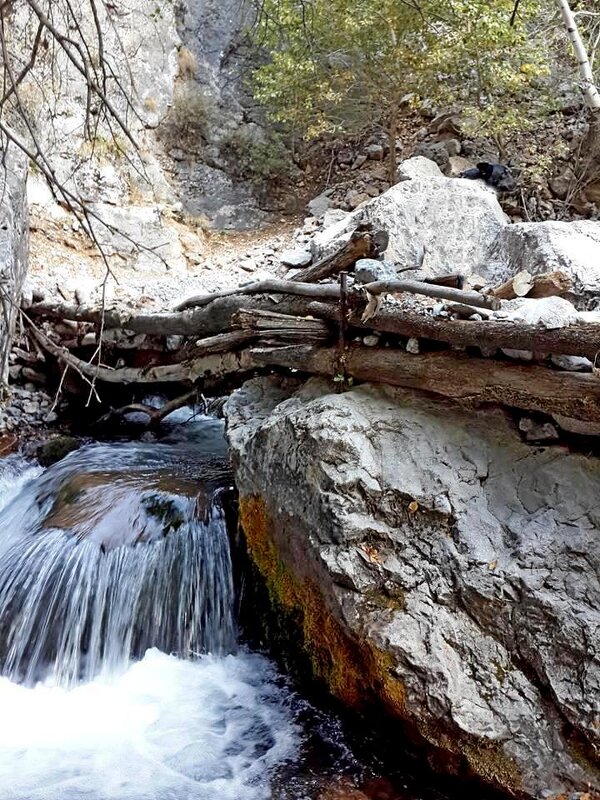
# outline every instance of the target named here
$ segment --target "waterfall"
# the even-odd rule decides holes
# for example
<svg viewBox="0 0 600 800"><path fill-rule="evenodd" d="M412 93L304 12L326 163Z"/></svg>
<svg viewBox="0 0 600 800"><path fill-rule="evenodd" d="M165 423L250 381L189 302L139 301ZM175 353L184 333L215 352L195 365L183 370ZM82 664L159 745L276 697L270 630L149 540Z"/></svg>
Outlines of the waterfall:
<svg viewBox="0 0 600 800"><path fill-rule="evenodd" d="M56 684L68 686L103 673L118 674L150 648L188 658L204 653L220 655L235 651L234 592L227 528L217 494L210 486L198 497L199 486L187 474L176 475L180 448L170 444L146 449L130 445L89 445L25 484L17 497L0 512L0 662L3 676L30 685L49 676Z"/></svg>
<svg viewBox="0 0 600 800"><path fill-rule="evenodd" d="M17 455L0 461L0 800L216 800L269 800L271 774L297 752L299 734L291 715L289 695L268 659L237 645L231 557L221 496L231 479L222 422L195 416L187 409L174 414L171 431L155 442L89 444L45 470Z"/></svg>

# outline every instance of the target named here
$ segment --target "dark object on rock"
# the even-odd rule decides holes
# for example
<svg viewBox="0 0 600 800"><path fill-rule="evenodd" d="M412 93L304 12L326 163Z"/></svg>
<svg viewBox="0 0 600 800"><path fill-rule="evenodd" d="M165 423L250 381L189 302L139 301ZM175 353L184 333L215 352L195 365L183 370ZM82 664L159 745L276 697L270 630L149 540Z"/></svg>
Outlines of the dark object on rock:
<svg viewBox="0 0 600 800"><path fill-rule="evenodd" d="M36 455L41 466L48 467L64 458L68 453L79 448L81 444L80 440L69 436L60 436L50 440L44 444L38 447Z"/></svg>
<svg viewBox="0 0 600 800"><path fill-rule="evenodd" d="M471 179L483 179L488 185L492 186L502 192L509 192L514 191L516 187L516 183L510 169L506 166L501 164L485 162L479 162L476 167L471 168L461 173L460 177Z"/></svg>

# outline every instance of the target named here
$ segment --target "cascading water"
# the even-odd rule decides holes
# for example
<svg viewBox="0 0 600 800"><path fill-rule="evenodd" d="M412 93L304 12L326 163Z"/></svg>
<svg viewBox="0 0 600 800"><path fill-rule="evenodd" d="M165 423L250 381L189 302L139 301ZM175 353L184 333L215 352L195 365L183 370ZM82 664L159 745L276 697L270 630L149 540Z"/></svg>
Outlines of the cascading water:
<svg viewBox="0 0 600 800"><path fill-rule="evenodd" d="M0 464L0 800L251 800L269 797L269 771L295 753L299 738L286 691L280 687L270 664L261 656L237 650L231 563L224 515L218 501L218 488L229 479L221 423L205 418L194 425L177 427L159 443L88 445L45 471L15 456Z"/></svg>

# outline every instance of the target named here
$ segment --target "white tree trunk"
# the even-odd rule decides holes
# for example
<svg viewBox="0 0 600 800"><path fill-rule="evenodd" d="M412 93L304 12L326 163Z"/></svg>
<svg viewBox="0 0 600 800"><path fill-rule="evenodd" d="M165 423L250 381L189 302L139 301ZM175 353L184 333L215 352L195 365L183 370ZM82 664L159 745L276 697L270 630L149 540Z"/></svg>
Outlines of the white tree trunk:
<svg viewBox="0 0 600 800"><path fill-rule="evenodd" d="M562 14L562 18L573 46L574 51L577 58L586 102L590 110L594 113L600 113L600 93L595 83L593 73L585 46L581 38L575 18L569 4L568 0L557 0L559 6Z"/></svg>

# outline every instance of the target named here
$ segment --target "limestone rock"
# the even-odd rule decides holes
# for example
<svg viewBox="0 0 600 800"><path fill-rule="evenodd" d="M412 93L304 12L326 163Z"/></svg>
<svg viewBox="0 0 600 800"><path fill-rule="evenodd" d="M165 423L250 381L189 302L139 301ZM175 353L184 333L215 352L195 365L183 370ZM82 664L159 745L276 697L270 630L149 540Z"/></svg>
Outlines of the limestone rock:
<svg viewBox="0 0 600 800"><path fill-rule="evenodd" d="M299 268L304 267L311 263L312 259L312 255L308 250L298 248L297 249L287 250L282 253L280 257L280 260L282 264L291 268Z"/></svg>
<svg viewBox="0 0 600 800"><path fill-rule="evenodd" d="M379 261L375 259L363 258L356 261L354 272L355 282L359 284L366 284L377 281L384 280L392 280L397 278L397 273L393 264L388 261Z"/></svg>
<svg viewBox="0 0 600 800"><path fill-rule="evenodd" d="M397 176L398 182L417 178L442 177L443 174L436 162L422 156L415 156L405 160L400 163L397 172Z"/></svg>
<svg viewBox="0 0 600 800"><path fill-rule="evenodd" d="M525 268L533 275L558 270L566 273L573 278L573 291L565 296L579 308L596 308L600 303L600 222L587 221L563 222L553 221L533 223L517 223L502 229L482 261L478 271L494 285L499 285Z"/></svg>
<svg viewBox="0 0 600 800"><path fill-rule="evenodd" d="M332 204L331 199L326 194L322 193L308 202L307 209L311 216L318 218L322 217Z"/></svg>
<svg viewBox="0 0 600 800"><path fill-rule="evenodd" d="M373 696L434 748L464 762L482 779L523 797L574 791L599 791L598 770L581 754L599 748L600 659L594 644L600 637L599 462L561 448L532 447L523 442L512 421L500 410L472 410L400 390L382 390L364 385L338 394L319 380L304 385L274 378L251 380L229 398L225 408L239 491L241 519L253 558L290 619L302 620L298 630L316 671L343 701L359 706Z"/></svg>
<svg viewBox="0 0 600 800"><path fill-rule="evenodd" d="M443 177L428 177L407 180L396 185L378 197L373 199L338 223L316 235L312 244L314 258L320 258L331 253L345 241L360 221L371 222L375 228L383 228L389 233L390 241L385 257L403 266L418 265L425 247L426 255L421 272L430 277L451 272L468 274L478 267L500 231L507 223L507 218L503 212L493 191L477 182L461 181Z"/></svg>
<svg viewBox="0 0 600 800"><path fill-rule="evenodd" d="M97 238L108 254L120 254L129 265L138 269L143 268L164 267L163 260L173 269L185 269L185 263L182 248L176 231L165 224L157 208L146 206L114 206L98 203L93 205L93 209L109 228L94 219L93 226ZM137 243L144 245L144 249L138 249Z"/></svg>

